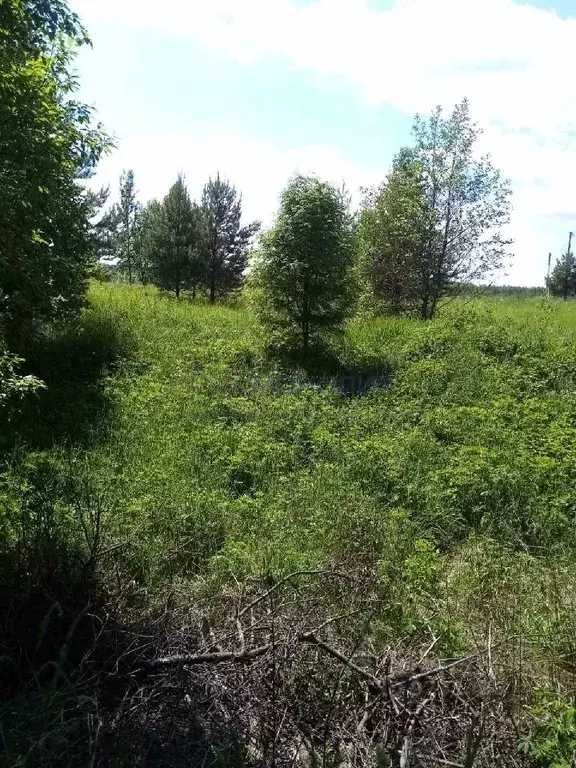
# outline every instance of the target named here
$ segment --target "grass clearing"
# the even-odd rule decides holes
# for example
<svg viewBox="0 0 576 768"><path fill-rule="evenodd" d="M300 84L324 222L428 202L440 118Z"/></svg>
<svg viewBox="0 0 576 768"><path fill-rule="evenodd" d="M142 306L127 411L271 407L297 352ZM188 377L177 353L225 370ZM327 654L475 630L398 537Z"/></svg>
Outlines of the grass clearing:
<svg viewBox="0 0 576 768"><path fill-rule="evenodd" d="M170 299L149 288L93 284L83 323L73 335L29 356L33 371L61 385L31 401L0 473L2 582L26 598L20 608L6 600L2 648L4 675L16 687L31 674L62 697L61 685L45 667L58 661L59 674L71 675L81 661L61 648L83 645L85 616L102 600L121 606L125 617L164 615L167 628L188 613L191 622L218 624L218 610L260 578L305 569L327 569L364 574L370 619L350 622L376 657L389 648L423 649L432 643L438 660L475 652L489 643L501 649L499 665L518 684L512 708L520 721L536 683L572 693L576 668L574 589L576 522L576 305L538 298L452 302L436 320L358 319L348 325L336 375L388 374L391 380L357 397L320 383L317 376L267 360L256 323L247 307L208 306ZM58 764L47 757L26 763L23 755L37 747L46 719L22 716L27 736L12 723L8 746L15 754L13 765ZM308 587L328 616L355 602L342 587ZM81 699L78 718L62 726L85 739L86 699ZM73 373L78 359L91 375L78 381ZM97 583L95 599L85 585Z"/></svg>

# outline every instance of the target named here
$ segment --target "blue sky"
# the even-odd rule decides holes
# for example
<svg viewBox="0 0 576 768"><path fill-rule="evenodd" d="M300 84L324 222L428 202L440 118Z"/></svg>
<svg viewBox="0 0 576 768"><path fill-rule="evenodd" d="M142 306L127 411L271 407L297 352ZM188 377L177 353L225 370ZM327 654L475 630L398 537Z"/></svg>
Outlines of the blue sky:
<svg viewBox="0 0 576 768"><path fill-rule="evenodd" d="M101 163L97 181L115 186L122 168L133 168L142 201L165 194L179 170L185 173L192 195L198 195L208 176L218 171L232 180L243 194L246 217L271 222L282 186L294 171L314 172L337 183L344 182L358 201L360 188L383 180L395 151L408 140L414 112L426 113L439 103L449 109L465 95L470 98L473 115L485 129L477 151L490 151L496 164L514 183L514 212L509 234L516 239L511 267L498 281L541 285L549 251L559 256L576 221L576 201L572 190L576 159L576 87L572 52L576 35L576 0L239 0L162 0L71 0L89 30L95 47L81 52L77 64L81 80L81 97L98 108L99 117L117 140L117 149Z"/></svg>

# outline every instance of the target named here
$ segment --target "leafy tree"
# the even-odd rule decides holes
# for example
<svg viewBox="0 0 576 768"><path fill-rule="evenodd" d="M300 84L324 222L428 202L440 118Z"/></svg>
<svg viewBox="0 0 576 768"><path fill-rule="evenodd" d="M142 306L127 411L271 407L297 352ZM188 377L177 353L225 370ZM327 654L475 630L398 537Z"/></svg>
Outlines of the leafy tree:
<svg viewBox="0 0 576 768"><path fill-rule="evenodd" d="M425 201L420 164L401 154L395 159L393 168L386 181L379 189L368 192L360 218L357 236L360 275L368 290L377 301L383 301L388 312L395 315L413 312L417 304L421 279L421 268L420 251L431 220Z"/></svg>
<svg viewBox="0 0 576 768"><path fill-rule="evenodd" d="M198 215L188 193L183 176L179 175L162 204L153 203L148 206L148 221L145 251L149 255L153 265L155 283L161 288L175 292L176 298L180 297L181 291L190 285L190 267L195 249L198 245Z"/></svg>
<svg viewBox="0 0 576 768"><path fill-rule="evenodd" d="M571 251L565 253L562 257L558 259L553 269L550 277L547 281L547 285L554 296L561 297L565 300L570 296L576 294L576 259Z"/></svg>
<svg viewBox="0 0 576 768"><path fill-rule="evenodd" d="M502 229L509 221L511 187L493 167L489 157L475 158L472 150L481 130L470 119L468 101L456 106L450 118L445 119L439 106L427 122L416 116L413 130L415 146L401 150L399 164L404 178L394 185L394 192L400 199L392 201L389 193L385 202L399 219L400 232L395 234L396 241L394 257L387 248L389 266L402 263L408 224L412 218L414 231L409 237L410 251L414 256L413 270L417 278L416 288L417 312L424 319L432 319L442 296L459 292L468 284L483 280L501 268L510 242L503 237ZM414 285L411 277L405 282L409 289L407 298L409 303L414 303L412 292ZM411 181L408 195L406 185L411 173L418 173L418 178ZM393 223L388 216L387 228L394 229ZM417 189L421 189L422 201L418 200Z"/></svg>
<svg viewBox="0 0 576 768"><path fill-rule="evenodd" d="M117 236L119 263L120 268L126 270L130 285L133 281L134 259L134 244L136 221L140 207L136 198L135 180L133 170L123 171L120 180L120 199L118 207L118 214L119 224L117 232Z"/></svg>
<svg viewBox="0 0 576 768"><path fill-rule="evenodd" d="M89 220L93 206L79 180L88 176L109 142L100 128L92 125L90 109L71 98L78 85L71 66L75 50L89 40L78 19L61 0L4 0L0 5L0 241L0 310L7 340L20 348L27 337L41 328L42 324L64 318L81 307L94 252L94 241Z"/></svg>
<svg viewBox="0 0 576 768"><path fill-rule="evenodd" d="M207 289L210 303L214 303L217 296L225 295L241 285L247 266L247 253L251 240L260 228L260 222L254 222L245 227L241 227L241 197L237 197L237 191L228 181L222 180L218 174L215 179L209 179L203 190L201 210L202 214L202 229L201 264L196 265L199 279Z"/></svg>
<svg viewBox="0 0 576 768"><path fill-rule="evenodd" d="M345 196L333 186L312 177L298 175L292 179L282 194L279 213L273 227L263 238L257 268L257 280L263 291L261 317L273 333L279 331L296 339L304 358L308 357L312 343L320 341L340 327L351 306L351 285L350 280L353 257L352 223Z"/></svg>

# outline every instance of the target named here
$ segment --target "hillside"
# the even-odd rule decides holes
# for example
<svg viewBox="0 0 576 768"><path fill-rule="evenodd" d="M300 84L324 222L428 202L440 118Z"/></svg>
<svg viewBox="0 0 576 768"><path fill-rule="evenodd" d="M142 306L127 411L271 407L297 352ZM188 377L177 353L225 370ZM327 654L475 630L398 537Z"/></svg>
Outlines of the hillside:
<svg viewBox="0 0 576 768"><path fill-rule="evenodd" d="M576 626L574 576L576 533L576 305L553 300L492 298L448 303L435 320L357 319L348 324L341 354L308 372L267 357L247 299L234 308L177 301L150 288L92 284L89 306L77 328L27 351L28 366L48 383L5 435L6 463L0 476L1 581L20 597L4 604L1 643L3 675L15 689L34 669L36 691L4 703L6 750L14 765L369 765L569 765L572 743L550 735L568 730L572 710L562 697L573 691ZM209 654L204 664L173 656ZM422 682L400 680L423 673Z"/></svg>

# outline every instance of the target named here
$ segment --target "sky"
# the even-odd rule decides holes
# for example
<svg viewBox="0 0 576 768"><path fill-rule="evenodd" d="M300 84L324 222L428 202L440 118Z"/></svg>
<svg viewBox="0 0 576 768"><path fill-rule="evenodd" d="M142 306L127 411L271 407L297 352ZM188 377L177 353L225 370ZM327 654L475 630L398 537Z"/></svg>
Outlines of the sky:
<svg viewBox="0 0 576 768"><path fill-rule="evenodd" d="M556 257L566 250L569 229L576 229L576 196L572 189L576 166L576 82L573 51L576 40L576 0L161 0L70 0L92 37L93 47L81 50L76 63L81 84L80 98L96 107L97 117L116 139L116 150L101 162L95 181L116 188L121 170L133 168L141 201L164 196L180 171L184 173L192 196L199 197L204 181L218 172L231 180L242 194L245 218L271 224L282 188L294 172L313 173L348 188L358 204L362 188L382 182L398 149L409 142L414 113L429 114L438 103L449 111L466 96L470 101L472 116L484 130L477 146L478 154L490 153L496 167L514 183L513 212L509 235L515 240L510 265L496 282L529 285L543 285L549 251Z"/></svg>

